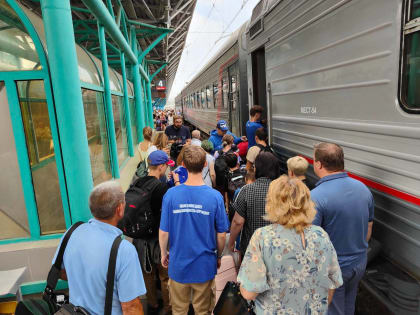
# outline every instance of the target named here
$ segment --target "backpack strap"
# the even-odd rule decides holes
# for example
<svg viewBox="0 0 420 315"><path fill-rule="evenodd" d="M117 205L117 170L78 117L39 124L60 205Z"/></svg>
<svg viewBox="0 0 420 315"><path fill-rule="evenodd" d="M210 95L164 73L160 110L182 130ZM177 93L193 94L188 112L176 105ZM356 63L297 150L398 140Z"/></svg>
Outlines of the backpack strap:
<svg viewBox="0 0 420 315"><path fill-rule="evenodd" d="M121 242L122 242L122 239L121 234L114 239L111 249L108 266L107 278L106 287L106 293L105 304L104 315L111 315L112 311L112 306L114 286L115 273L117 256L119 247Z"/></svg>
<svg viewBox="0 0 420 315"><path fill-rule="evenodd" d="M79 227L79 226L84 223L80 221L74 224L67 232L64 237L62 241L55 261L50 270L48 274L47 281L47 285L45 289L45 293L50 294L53 292L56 287L60 275L61 267L63 262L63 258L66 247L69 240L71 236L75 229Z"/></svg>

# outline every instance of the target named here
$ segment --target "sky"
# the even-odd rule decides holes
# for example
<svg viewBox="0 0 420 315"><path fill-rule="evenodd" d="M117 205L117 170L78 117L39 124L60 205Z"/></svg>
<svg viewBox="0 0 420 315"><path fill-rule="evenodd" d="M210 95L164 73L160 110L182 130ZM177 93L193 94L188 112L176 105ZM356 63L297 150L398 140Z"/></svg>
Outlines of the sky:
<svg viewBox="0 0 420 315"><path fill-rule="evenodd" d="M167 104L172 106L176 97L186 85L218 51L228 39L230 34L250 19L253 9L260 0L197 0L197 4L193 16L187 36L186 42Z"/></svg>

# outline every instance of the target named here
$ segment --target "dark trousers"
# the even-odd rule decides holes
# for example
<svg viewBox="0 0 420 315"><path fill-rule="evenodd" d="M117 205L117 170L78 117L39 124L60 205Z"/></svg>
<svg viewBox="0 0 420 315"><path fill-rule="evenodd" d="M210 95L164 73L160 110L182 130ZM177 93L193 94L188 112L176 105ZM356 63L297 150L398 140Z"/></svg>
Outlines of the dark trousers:
<svg viewBox="0 0 420 315"><path fill-rule="evenodd" d="M346 267L341 269L343 281L343 285L335 290L334 296L332 302L329 306L328 311L328 315L353 315L355 311L355 302L357 294L358 288L359 283L363 276L365 272L367 261L367 255L365 254L354 266Z"/></svg>

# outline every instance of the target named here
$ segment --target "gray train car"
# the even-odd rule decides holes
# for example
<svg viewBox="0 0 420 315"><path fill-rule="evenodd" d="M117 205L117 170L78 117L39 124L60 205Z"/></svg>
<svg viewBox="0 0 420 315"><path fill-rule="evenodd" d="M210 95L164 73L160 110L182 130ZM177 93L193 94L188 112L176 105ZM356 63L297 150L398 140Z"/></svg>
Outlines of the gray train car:
<svg viewBox="0 0 420 315"><path fill-rule="evenodd" d="M208 134L215 128L218 120L223 119L229 122L230 130L237 135L241 135L245 133L244 124L248 118L248 108L247 83L246 79L247 74L246 63L247 50L245 45L246 41L245 33L246 25L244 25L232 34L227 42L220 50L187 85L176 98L176 104L182 103L182 113L186 121L195 127ZM245 108L245 110L241 110L241 106Z"/></svg>
<svg viewBox="0 0 420 315"><path fill-rule="evenodd" d="M402 270L420 280L420 30L420 0L323 0L317 1L295 0L263 0L256 7L247 31L248 59L248 84L250 88L249 104L267 103L270 141L285 159L294 155L302 155L312 162L313 144L324 141L338 143L344 148L346 169L350 175L366 183L373 192L376 206L373 237L381 243L383 252L397 272ZM416 305L420 309L418 300L411 303L412 308L393 305L393 311L399 314L411 314ZM259 76L265 78L265 82L258 81ZM312 173L312 185L317 180ZM389 300L395 302L389 294Z"/></svg>

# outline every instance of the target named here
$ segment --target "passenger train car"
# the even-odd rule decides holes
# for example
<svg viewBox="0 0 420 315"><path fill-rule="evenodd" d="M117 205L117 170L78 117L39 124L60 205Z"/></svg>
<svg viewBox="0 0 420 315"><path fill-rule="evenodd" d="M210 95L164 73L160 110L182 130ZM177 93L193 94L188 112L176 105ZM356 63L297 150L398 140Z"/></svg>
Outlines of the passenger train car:
<svg viewBox="0 0 420 315"><path fill-rule="evenodd" d="M238 86L247 88L247 97L239 98L239 113L235 112L229 116L233 131L242 135L249 107L258 103L266 108L270 142L284 159L296 155L302 155L311 163L314 143L326 141L338 143L344 148L346 169L351 176L364 182L371 190L375 199L375 216L373 238L381 244L387 266L385 291L371 290L397 314L418 314L420 298L408 298L408 293L401 293L412 285L418 289L415 279L420 280L420 26L420 0L320 0L316 1L298 0L263 0L255 7L249 25L233 35L239 39L234 45L246 50L246 54L239 54L239 62L245 57L247 76L239 76ZM226 89L229 100L230 86L222 90L224 76L218 82L221 100L214 109L207 109L198 102L206 85L215 81L215 74L209 81L207 73L213 68L214 74L229 57L225 50L182 91L179 100L186 120L207 133L209 123L214 124L219 117L227 117L223 96ZM317 181L312 171L309 177L309 186ZM394 283L403 280L393 287L391 280L396 275L400 275ZM242 126L236 127L238 116Z"/></svg>
<svg viewBox="0 0 420 315"><path fill-rule="evenodd" d="M247 26L244 25L231 35L226 43L216 55L216 56L205 65L200 73L196 75L175 99L176 111L181 111L186 121L209 135L211 130L215 129L217 120L222 119L229 121L232 132L236 134L240 134L245 132L244 125L248 119L248 109L246 57L247 53L245 44L246 40L245 31Z"/></svg>

